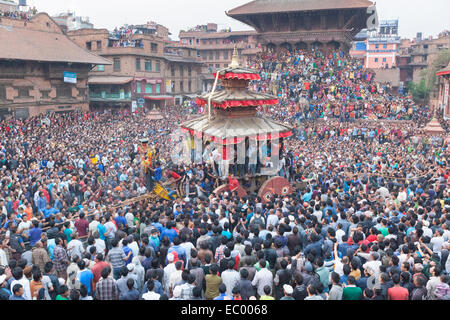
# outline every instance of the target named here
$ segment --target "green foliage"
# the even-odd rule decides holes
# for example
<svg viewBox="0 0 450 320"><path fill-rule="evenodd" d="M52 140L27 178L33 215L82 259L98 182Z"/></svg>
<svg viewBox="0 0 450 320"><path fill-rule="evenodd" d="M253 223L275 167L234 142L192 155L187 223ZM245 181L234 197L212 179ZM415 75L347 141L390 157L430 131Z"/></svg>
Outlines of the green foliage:
<svg viewBox="0 0 450 320"><path fill-rule="evenodd" d="M450 61L450 51L444 49L438 56L429 67L423 70L420 75L421 77L419 83L415 83L411 82L408 86L410 92L416 100L424 100L429 98L431 92L437 90L437 83L436 74L443 66L447 66Z"/></svg>
<svg viewBox="0 0 450 320"><path fill-rule="evenodd" d="M411 93L415 100L424 100L429 96L430 90L427 86L424 78L422 78L418 84L416 84L412 82L409 83L408 88L410 93Z"/></svg>

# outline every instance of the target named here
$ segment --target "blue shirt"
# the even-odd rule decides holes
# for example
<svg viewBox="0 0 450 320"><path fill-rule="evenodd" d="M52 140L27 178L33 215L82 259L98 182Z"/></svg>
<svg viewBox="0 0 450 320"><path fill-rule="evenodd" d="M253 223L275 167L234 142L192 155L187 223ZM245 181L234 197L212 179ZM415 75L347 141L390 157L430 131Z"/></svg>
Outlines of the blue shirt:
<svg viewBox="0 0 450 320"><path fill-rule="evenodd" d="M134 288L132 288L132 289L120 295L119 301L120 300L139 300L139 295L140 297L139 291L138 291Z"/></svg>
<svg viewBox="0 0 450 320"><path fill-rule="evenodd" d="M91 295L92 292L91 283L93 280L93 274L90 270L86 269L82 270L84 271L80 271L79 276L79 280L81 284L85 285L88 290L88 294Z"/></svg>
<svg viewBox="0 0 450 320"><path fill-rule="evenodd" d="M142 265L143 266L145 271L146 271L152 268L152 263L153 257L151 256L143 260Z"/></svg>
<svg viewBox="0 0 450 320"><path fill-rule="evenodd" d="M406 234L408 237L410 233L416 229L414 227L410 227L406 230Z"/></svg>
<svg viewBox="0 0 450 320"><path fill-rule="evenodd" d="M154 282L154 289L153 291L158 294L163 294L162 284L157 280L153 280ZM142 291L142 294L144 294L148 292L147 283L148 282L146 282Z"/></svg>
<svg viewBox="0 0 450 320"><path fill-rule="evenodd" d="M167 236L169 239L171 243L173 240L177 235L177 234L176 230L172 229L168 229L164 230L161 234L160 239L163 240L161 239L165 236Z"/></svg>
<svg viewBox="0 0 450 320"><path fill-rule="evenodd" d="M53 260L53 253L54 249L56 246L55 239L48 239L47 244L47 248L49 252L50 256L50 259Z"/></svg>
<svg viewBox="0 0 450 320"><path fill-rule="evenodd" d="M15 227L17 227L17 222L15 220L9 220L5 222L3 226L3 228L8 229L9 225L10 222L12 221Z"/></svg>
<svg viewBox="0 0 450 320"><path fill-rule="evenodd" d="M158 280L154 280L154 292L160 294L160 295L163 294L162 285Z"/></svg>
<svg viewBox="0 0 450 320"><path fill-rule="evenodd" d="M42 197L37 200L36 206L38 210L38 211L42 211L46 209L46 205L47 201L46 201L45 197Z"/></svg>
<svg viewBox="0 0 450 320"><path fill-rule="evenodd" d="M104 235L106 231L106 227L104 225L100 224L98 224L97 227L97 229L99 233L99 237L101 240L105 240L105 235Z"/></svg>
<svg viewBox="0 0 450 320"><path fill-rule="evenodd" d="M42 229L40 228L32 228L31 230L30 228L28 235L30 239L30 243L32 246L41 239Z"/></svg>
<svg viewBox="0 0 450 320"><path fill-rule="evenodd" d="M303 201L308 202L311 200L312 196L312 192L308 192L310 193L305 193L302 198Z"/></svg>
<svg viewBox="0 0 450 320"><path fill-rule="evenodd" d="M327 211L330 210L331 210L333 216L334 215L336 214L336 209L334 207L330 206L326 206L322 211L324 217L325 216Z"/></svg>
<svg viewBox="0 0 450 320"><path fill-rule="evenodd" d="M55 214L60 212L60 210L54 207L53 207L49 209L44 209L43 212L45 218L48 218L51 214Z"/></svg>
<svg viewBox="0 0 450 320"><path fill-rule="evenodd" d="M115 219L115 221L118 227L120 223L121 224L122 224L123 227L127 226L127 221L125 217L123 216L117 216Z"/></svg>
<svg viewBox="0 0 450 320"><path fill-rule="evenodd" d="M160 244L160 241L158 237L154 237L152 235L149 239L149 244L154 248L155 252L157 252L159 248Z"/></svg>
<svg viewBox="0 0 450 320"><path fill-rule="evenodd" d="M342 275L344 276L341 276L340 280L340 284L344 284L348 285L348 276L346 275Z"/></svg>
<svg viewBox="0 0 450 320"><path fill-rule="evenodd" d="M127 246L123 246L123 248L122 248L126 256L128 256L128 255L132 250ZM126 265L127 265L132 262L133 257L133 253L132 252L128 260L126 260Z"/></svg>
<svg viewBox="0 0 450 320"><path fill-rule="evenodd" d="M63 208L62 202L60 200L56 199L54 204L54 208L60 210Z"/></svg>
<svg viewBox="0 0 450 320"><path fill-rule="evenodd" d="M309 244L305 247L304 251L305 257L311 250L315 249L317 256L321 256L322 252L322 240L321 242L320 240L313 243Z"/></svg>
<svg viewBox="0 0 450 320"><path fill-rule="evenodd" d="M228 231L223 230L221 234L227 237L228 241L229 240L232 238L232 234Z"/></svg>
<svg viewBox="0 0 450 320"><path fill-rule="evenodd" d="M177 252L178 259L182 260L184 261L184 265L186 265L187 261L186 260L186 250L182 247L178 245L179 246L173 246L169 248L168 253L170 253L174 251Z"/></svg>
<svg viewBox="0 0 450 320"><path fill-rule="evenodd" d="M174 217L176 218L178 215L183 213L182 209L181 211L176 211L178 210L174 211Z"/></svg>
<svg viewBox="0 0 450 320"><path fill-rule="evenodd" d="M247 228L249 224L252 217L253 217L254 213L252 212L248 214L246 218L246 226Z"/></svg>
<svg viewBox="0 0 450 320"><path fill-rule="evenodd" d="M162 178L162 174L161 167L157 167L159 168L154 169L154 173L153 176L155 181L160 181Z"/></svg>
<svg viewBox="0 0 450 320"><path fill-rule="evenodd" d="M229 298L226 300L232 300L232 298L231 297L226 295L226 293L222 293L224 294L221 294L217 297L212 300L225 300L225 298Z"/></svg>
<svg viewBox="0 0 450 320"><path fill-rule="evenodd" d="M157 222L153 223L153 226L158 229L159 232L162 233L164 229L163 225L161 223Z"/></svg>

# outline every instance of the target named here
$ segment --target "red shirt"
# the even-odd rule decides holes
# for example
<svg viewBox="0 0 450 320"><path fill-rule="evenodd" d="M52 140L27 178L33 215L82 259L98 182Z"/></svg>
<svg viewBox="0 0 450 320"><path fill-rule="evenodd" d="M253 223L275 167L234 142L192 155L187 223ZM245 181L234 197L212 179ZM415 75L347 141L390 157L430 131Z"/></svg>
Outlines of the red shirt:
<svg viewBox="0 0 450 320"><path fill-rule="evenodd" d="M178 179L182 177L174 171L171 171L170 173L171 177L177 180Z"/></svg>
<svg viewBox="0 0 450 320"><path fill-rule="evenodd" d="M94 284L93 286L93 290L95 290L96 283L100 280L101 276L101 271L106 267L111 267L107 262L101 261L99 262L97 262L93 267L92 265L91 271L93 274L93 280Z"/></svg>
<svg viewBox="0 0 450 320"><path fill-rule="evenodd" d="M43 192L47 202L48 204L50 201L50 197L48 191L45 189L43 189L42 192Z"/></svg>
<svg viewBox="0 0 450 320"><path fill-rule="evenodd" d="M369 253L370 252L370 248L368 246L370 242L366 239L367 240L362 240L358 242L359 247L360 246L363 244L364 244L368 247L366 251L366 253Z"/></svg>
<svg viewBox="0 0 450 320"><path fill-rule="evenodd" d="M239 183L237 179L232 179L230 176L229 179L229 187L230 191L234 191L239 187Z"/></svg>
<svg viewBox="0 0 450 320"><path fill-rule="evenodd" d="M401 287L393 287L388 289L387 294L390 300L409 300L409 293L408 289Z"/></svg>
<svg viewBox="0 0 450 320"><path fill-rule="evenodd" d="M85 219L77 219L74 224L77 230L79 237L83 237L87 236L87 231L86 231L89 227L89 222Z"/></svg>

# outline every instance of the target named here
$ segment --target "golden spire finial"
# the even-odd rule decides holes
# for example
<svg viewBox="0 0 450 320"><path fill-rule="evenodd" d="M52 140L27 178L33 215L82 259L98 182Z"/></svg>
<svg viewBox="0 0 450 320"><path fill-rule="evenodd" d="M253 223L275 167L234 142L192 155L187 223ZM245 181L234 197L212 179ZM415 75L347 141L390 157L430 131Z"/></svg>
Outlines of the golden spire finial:
<svg viewBox="0 0 450 320"><path fill-rule="evenodd" d="M237 50L237 46L235 43L234 48L234 50L231 63L229 66L229 68L238 68L240 67L238 54Z"/></svg>

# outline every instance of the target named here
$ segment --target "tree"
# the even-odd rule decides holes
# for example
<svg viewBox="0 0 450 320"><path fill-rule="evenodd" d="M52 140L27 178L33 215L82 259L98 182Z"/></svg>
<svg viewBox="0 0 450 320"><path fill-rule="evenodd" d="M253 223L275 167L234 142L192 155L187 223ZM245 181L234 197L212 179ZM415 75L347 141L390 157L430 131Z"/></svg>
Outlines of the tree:
<svg viewBox="0 0 450 320"><path fill-rule="evenodd" d="M414 83L412 82L408 84L409 92L413 95L414 99L422 100L429 99L430 93L437 90L436 79L436 74L443 66L447 66L450 61L450 50L443 50L436 58L429 67L423 70L420 74L420 79L419 83Z"/></svg>
<svg viewBox="0 0 450 320"><path fill-rule="evenodd" d="M408 86L410 94L411 93L415 100L425 100L429 95L430 90L429 89L426 84L426 82L424 78L422 78L417 85L416 83L410 82Z"/></svg>

